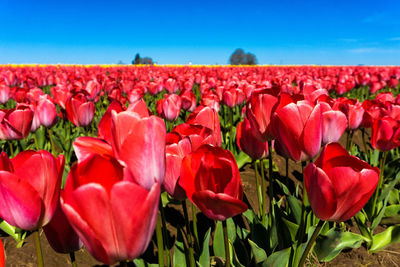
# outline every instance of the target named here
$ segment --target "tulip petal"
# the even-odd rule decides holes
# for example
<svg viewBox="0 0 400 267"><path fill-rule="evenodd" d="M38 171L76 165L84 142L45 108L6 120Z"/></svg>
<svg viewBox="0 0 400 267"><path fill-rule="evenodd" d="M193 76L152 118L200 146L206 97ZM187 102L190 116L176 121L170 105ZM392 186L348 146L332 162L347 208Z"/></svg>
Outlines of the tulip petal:
<svg viewBox="0 0 400 267"><path fill-rule="evenodd" d="M37 228L40 217L41 216L42 202L39 195L36 191L30 184L11 173L4 171L0 171L0 217L12 225L25 230L33 230Z"/></svg>
<svg viewBox="0 0 400 267"><path fill-rule="evenodd" d="M334 213L336 209L337 205L337 199L335 191L332 183L326 173L321 169L317 167L311 162L304 170L304 180L305 186L309 201L313 211L317 217L323 220L329 219Z"/></svg>
<svg viewBox="0 0 400 267"><path fill-rule="evenodd" d="M208 217L212 219L221 220L226 220L226 219L245 212L248 208L246 204L242 201L225 194L221 193L217 194L209 190L201 191L193 193L193 201L200 210Z"/></svg>
<svg viewBox="0 0 400 267"><path fill-rule="evenodd" d="M124 255L124 259L133 259L141 255L147 248L155 229L160 193L160 185L157 183L154 184L150 191L148 191L142 187L131 182L122 181L114 185L111 192L111 205L115 222L118 223L118 228L116 234L118 241L120 251L119 252L120 255Z"/></svg>
<svg viewBox="0 0 400 267"><path fill-rule="evenodd" d="M95 153L100 155L104 155L113 156L113 153L111 145L107 143L100 139L92 137L78 137L74 142L73 144L74 150L78 160L78 162L81 162L85 160Z"/></svg>

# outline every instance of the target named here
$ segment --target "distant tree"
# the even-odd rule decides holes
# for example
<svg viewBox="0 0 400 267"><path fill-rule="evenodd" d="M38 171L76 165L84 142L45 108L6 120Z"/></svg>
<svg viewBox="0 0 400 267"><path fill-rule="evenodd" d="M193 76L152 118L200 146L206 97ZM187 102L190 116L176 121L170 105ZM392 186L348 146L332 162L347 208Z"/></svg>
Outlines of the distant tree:
<svg viewBox="0 0 400 267"><path fill-rule="evenodd" d="M251 53L245 53L243 49L239 48L237 49L236 49L230 57L229 60L229 64L234 65L255 65L257 64L257 60L255 55Z"/></svg>
<svg viewBox="0 0 400 267"><path fill-rule="evenodd" d="M125 63L121 60L120 59L117 63L117 65L125 65Z"/></svg>
<svg viewBox="0 0 400 267"><path fill-rule="evenodd" d="M141 58L138 52L135 56L134 60L132 62L133 65L137 64L141 64L150 65L154 64L153 60L149 57L147 57Z"/></svg>

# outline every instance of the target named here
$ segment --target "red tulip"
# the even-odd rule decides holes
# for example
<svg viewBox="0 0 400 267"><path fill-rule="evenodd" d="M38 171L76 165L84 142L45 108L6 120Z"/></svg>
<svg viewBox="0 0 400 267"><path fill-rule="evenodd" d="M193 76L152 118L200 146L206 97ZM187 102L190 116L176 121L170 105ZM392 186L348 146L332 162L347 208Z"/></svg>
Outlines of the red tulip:
<svg viewBox="0 0 400 267"><path fill-rule="evenodd" d="M152 187L155 182L162 184L165 172L165 150L166 130L165 125L162 119L156 116L142 117L137 113L127 110L117 114L114 110L112 113L111 129L112 137L112 146L114 153L117 158L125 163L133 180L148 190Z"/></svg>
<svg viewBox="0 0 400 267"><path fill-rule="evenodd" d="M258 138L263 142L274 139L270 125L271 119L272 114L278 103L278 98L275 96L276 92L269 89L261 89L257 90L254 90L247 104L246 109L246 115L254 130L254 135Z"/></svg>
<svg viewBox="0 0 400 267"><path fill-rule="evenodd" d="M179 85L175 79L171 78L170 78L166 80L164 86L167 91L171 94L176 92L179 88Z"/></svg>
<svg viewBox="0 0 400 267"><path fill-rule="evenodd" d="M236 162L231 152L218 147L214 147L209 145L204 145L184 158L182 162L179 184L185 191L188 198L209 218L219 220L226 220L226 219L242 213L247 210L247 205L242 201L243 193L239 170Z"/></svg>
<svg viewBox="0 0 400 267"><path fill-rule="evenodd" d="M333 107L334 110L339 110L343 112L346 116L348 120L348 126L350 130L354 130L358 128L362 122L364 113L364 109L362 105L358 100L343 98L337 100Z"/></svg>
<svg viewBox="0 0 400 267"><path fill-rule="evenodd" d="M72 165L61 200L62 208L68 220L89 252L98 260L106 264L112 264L118 261L131 260L142 254L147 248L155 228L160 192L160 184L156 181L148 190L126 179L124 168L115 158L94 154L83 162Z"/></svg>
<svg viewBox="0 0 400 267"><path fill-rule="evenodd" d="M56 104L57 104L64 109L66 108L66 104L68 99L71 97L71 93L67 86L63 85L58 85L56 86L51 88L51 93L53 97Z"/></svg>
<svg viewBox="0 0 400 267"><path fill-rule="evenodd" d="M125 108L120 102L116 101L112 101L103 115L98 125L98 137L103 139L107 141L110 145L111 143L111 113L113 110L117 113L121 112L125 110Z"/></svg>
<svg viewBox="0 0 400 267"><path fill-rule="evenodd" d="M391 150L400 146L400 121L399 121L387 116L374 120L372 127L371 146L375 149L382 151L387 151Z"/></svg>
<svg viewBox="0 0 400 267"><path fill-rule="evenodd" d="M62 210L60 203L58 203L57 207L53 216L53 217L49 223L43 227L44 232L48 241L50 245L56 252L61 253L70 253L79 250L83 245L77 234L69 223L67 218Z"/></svg>
<svg viewBox="0 0 400 267"><path fill-rule="evenodd" d="M378 183L380 170L372 167L367 163L351 155L338 143L332 143L325 146L320 156L315 163L310 163L304 170L304 181L309 201L315 215L322 220L329 221L346 221L355 215L367 202L372 195Z"/></svg>
<svg viewBox="0 0 400 267"><path fill-rule="evenodd" d="M255 131L252 128L250 123L246 117L244 121L239 123L236 130L237 135L236 137L239 148L247 154L254 160L263 158L268 155L268 146L267 142L261 142L254 134Z"/></svg>
<svg viewBox="0 0 400 267"><path fill-rule="evenodd" d="M198 106L194 112L187 118L186 123L196 125L201 125L210 129L213 131L213 135L215 138L217 146L221 146L222 142L222 138L221 134L219 117L217 112L215 109L208 107L202 106Z"/></svg>
<svg viewBox="0 0 400 267"><path fill-rule="evenodd" d="M245 100L245 96L242 90L238 89L231 89L229 90L225 90L223 94L223 101L225 105L232 108L243 103Z"/></svg>
<svg viewBox="0 0 400 267"><path fill-rule="evenodd" d="M174 94L169 95L165 94L163 99L158 100L156 106L157 104L157 111L158 115L165 119L169 121L173 121L177 119L179 116L181 109L181 103L182 103L181 99L178 95Z"/></svg>
<svg viewBox="0 0 400 267"><path fill-rule="evenodd" d="M272 118L272 129L276 138L275 148L279 153L296 161L304 161L313 158L318 154L321 147L322 137L322 117L320 104L318 104L314 107L307 101L303 100L296 103L291 103L275 111Z"/></svg>
<svg viewBox="0 0 400 267"><path fill-rule="evenodd" d="M80 126L88 126L91 122L94 116L95 111L95 107L93 102L88 101L87 97L82 93L78 93L73 96L67 101L66 106L66 110L68 119L75 125L79 127Z"/></svg>
<svg viewBox="0 0 400 267"><path fill-rule="evenodd" d="M0 110L0 139L5 139L9 140L20 139L26 138L30 133L33 117L33 112L29 106L24 104L19 104L15 109L7 110Z"/></svg>
<svg viewBox="0 0 400 267"><path fill-rule="evenodd" d="M45 225L49 222L53 215L57 205L64 165L64 156L62 155L56 159L52 154L47 151L43 150L36 152L28 150L19 153L17 156L10 160L3 151L0 155L0 217L10 224L25 230L34 230Z"/></svg>
<svg viewBox="0 0 400 267"><path fill-rule="evenodd" d="M173 130L172 133L178 133L181 138L184 137L188 137L190 140L191 146L193 151L197 150L201 145L206 144L210 144L216 146L217 146L217 140L215 135L214 135L212 130L206 127L199 125L194 125L186 123L185 123L177 125Z"/></svg>
<svg viewBox="0 0 400 267"><path fill-rule="evenodd" d="M182 108L187 111L193 112L195 109L197 104L196 99L196 97L191 89L189 90L183 91L180 95L182 102Z"/></svg>
<svg viewBox="0 0 400 267"><path fill-rule="evenodd" d="M164 179L163 184L164 189L175 199L184 199L186 196L184 190L179 186L178 182L180 175L181 166L183 158L191 152L191 143L188 137L186 137L176 143L170 144L166 146L166 170Z"/></svg>

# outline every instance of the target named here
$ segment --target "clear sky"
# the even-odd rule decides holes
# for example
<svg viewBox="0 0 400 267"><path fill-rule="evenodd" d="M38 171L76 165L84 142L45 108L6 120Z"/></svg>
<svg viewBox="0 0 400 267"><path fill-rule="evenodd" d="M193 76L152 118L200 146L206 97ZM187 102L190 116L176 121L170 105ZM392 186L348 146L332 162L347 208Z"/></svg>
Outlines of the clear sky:
<svg viewBox="0 0 400 267"><path fill-rule="evenodd" d="M150 57L159 64L227 64L229 57L236 48L241 48L256 55L260 64L314 64L347 65L365 64L370 65L400 65L400 0L362 1L322 0L282 1L189 1L76 1L34 1L0 0L0 63L22 63L111 64L120 61L130 64L136 53Z"/></svg>

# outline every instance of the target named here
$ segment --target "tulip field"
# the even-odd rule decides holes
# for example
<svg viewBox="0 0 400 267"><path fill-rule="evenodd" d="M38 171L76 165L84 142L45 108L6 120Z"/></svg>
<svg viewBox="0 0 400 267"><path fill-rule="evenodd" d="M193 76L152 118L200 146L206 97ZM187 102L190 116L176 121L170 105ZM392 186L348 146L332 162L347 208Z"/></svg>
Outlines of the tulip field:
<svg viewBox="0 0 400 267"><path fill-rule="evenodd" d="M117 266L188 266L192 267L225 266L344 266L330 264L342 255L364 250L371 257L385 251L400 256L400 67L345 66L157 66L0 65L0 266L55 266L41 248L48 243L57 256L67 258L66 264L73 266L90 266L98 264ZM33 242L36 250L30 260L16 260L10 256L26 249ZM80 265L82 254L90 258L92 264ZM365 264L355 257L349 266ZM379 266L396 266L382 260Z"/></svg>

